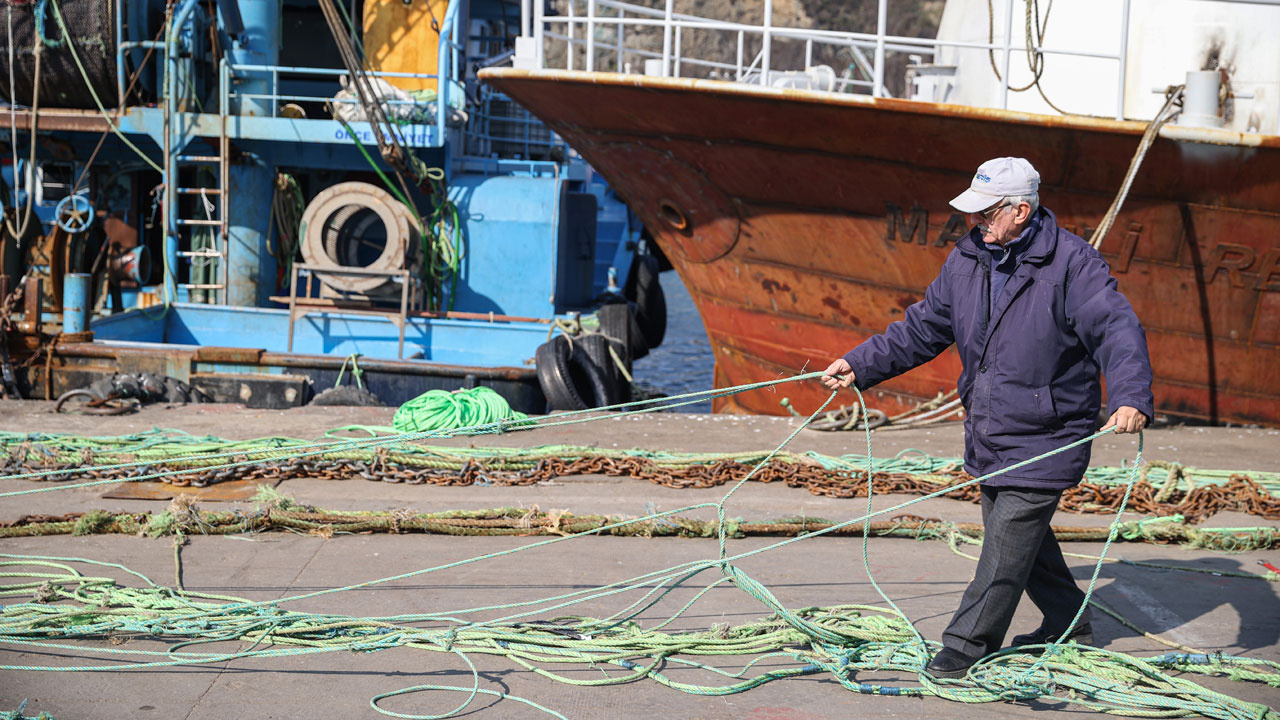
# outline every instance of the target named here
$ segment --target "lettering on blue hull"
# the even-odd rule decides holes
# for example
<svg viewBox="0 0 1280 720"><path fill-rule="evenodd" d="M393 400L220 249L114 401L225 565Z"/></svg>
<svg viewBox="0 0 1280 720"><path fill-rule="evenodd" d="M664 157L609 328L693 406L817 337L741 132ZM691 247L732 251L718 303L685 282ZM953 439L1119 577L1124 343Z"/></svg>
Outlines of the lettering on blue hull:
<svg viewBox="0 0 1280 720"><path fill-rule="evenodd" d="M424 146L428 144L429 140L428 134L425 129L416 133L410 134L406 134L401 130L401 136L405 144L412 146ZM375 141L372 131L362 130L359 131L355 131L354 136L363 143L373 144ZM347 132L344 128L339 127L334 134L335 139L342 140L351 140L352 134Z"/></svg>

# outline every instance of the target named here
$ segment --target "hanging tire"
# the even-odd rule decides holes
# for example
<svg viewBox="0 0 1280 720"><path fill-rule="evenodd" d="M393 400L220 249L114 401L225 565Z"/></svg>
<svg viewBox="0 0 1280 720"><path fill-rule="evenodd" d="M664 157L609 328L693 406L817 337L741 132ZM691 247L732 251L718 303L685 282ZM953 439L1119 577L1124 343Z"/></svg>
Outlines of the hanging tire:
<svg viewBox="0 0 1280 720"><path fill-rule="evenodd" d="M560 334L538 348L535 357L536 373L550 410L583 410L610 404L611 393L609 379L604 370L587 356L581 347L571 347L568 339Z"/></svg>
<svg viewBox="0 0 1280 720"><path fill-rule="evenodd" d="M651 255L645 254L636 257L626 290L627 297L636 303L638 321L648 347L653 348L660 346L664 338L667 324L667 310L664 293L659 280L660 267L658 260Z"/></svg>
<svg viewBox="0 0 1280 720"><path fill-rule="evenodd" d="M590 334L575 338L575 351L580 350L592 364L601 369L608 381L609 396L607 406L629 401L631 386L610 352L611 348L626 365L626 351L619 342L601 334Z"/></svg>
<svg viewBox="0 0 1280 720"><path fill-rule="evenodd" d="M629 364L647 355L650 349L646 342L634 308L631 303L620 300L600 307L596 313L600 326L600 332L621 344L625 349L624 360Z"/></svg>

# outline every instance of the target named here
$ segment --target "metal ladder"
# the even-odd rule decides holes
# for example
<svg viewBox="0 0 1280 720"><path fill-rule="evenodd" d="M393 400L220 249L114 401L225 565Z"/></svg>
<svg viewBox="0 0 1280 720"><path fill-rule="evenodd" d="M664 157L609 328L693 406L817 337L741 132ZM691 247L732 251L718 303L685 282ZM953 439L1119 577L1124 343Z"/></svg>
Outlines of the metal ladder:
<svg viewBox="0 0 1280 720"><path fill-rule="evenodd" d="M228 280L228 224L226 196L229 185L229 144L227 130L227 107L220 101L216 155L191 155L191 148L200 137L211 143L210 135L188 135L185 130L194 126L189 109L173 107L179 96L175 78L181 58L169 54L177 41L174 28L182 26L199 5L199 0L183 0L164 47L164 135L163 140L164 164L164 210L165 238L164 256L166 297L171 301L177 301L176 291L186 287L189 300L208 300L207 293L213 293L213 302L225 305ZM178 283L178 267L169 267L170 248L178 261L190 262L194 273L196 262L217 263L216 274L199 283L189 276L189 282ZM199 172L192 187L183 187L179 182L182 166L217 165L213 188L201 185ZM180 199L185 196L199 196L204 217L182 217ZM219 228L211 247L195 248L192 228ZM216 217L208 210L209 196L215 196ZM175 296L169 297L171 287Z"/></svg>
<svg viewBox="0 0 1280 720"><path fill-rule="evenodd" d="M179 239L179 247L183 247L182 238L187 237L186 250L179 249L176 256L190 262L189 282L177 283L177 287L187 289L189 301L196 302L207 301L206 293L213 293L212 302L222 304L226 301L228 219L224 194L227 187L228 165L227 161L228 145L226 134L222 133L218 140L218 153L211 155L177 154L173 159L174 180L180 177L179 169L183 167L200 167L216 165L215 187L202 186L198 172L195 184L189 187L177 186L172 199ZM179 212L181 198L196 196L205 212L197 211L194 217L183 217ZM197 232L203 228L218 228L212 246L196 248ZM214 275L197 279L197 269L200 263L215 263ZM215 207L209 211L210 203Z"/></svg>

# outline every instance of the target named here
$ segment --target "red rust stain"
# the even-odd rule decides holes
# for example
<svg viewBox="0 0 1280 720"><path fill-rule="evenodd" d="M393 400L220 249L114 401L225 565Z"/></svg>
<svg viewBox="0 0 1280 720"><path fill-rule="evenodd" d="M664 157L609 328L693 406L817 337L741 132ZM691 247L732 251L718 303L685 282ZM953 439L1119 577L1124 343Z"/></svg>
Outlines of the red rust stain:
<svg viewBox="0 0 1280 720"><path fill-rule="evenodd" d="M917 302L917 298L907 295L903 295L898 298L897 302L900 307L904 309L908 308Z"/></svg>
<svg viewBox="0 0 1280 720"><path fill-rule="evenodd" d="M761 284L764 290L768 292L772 292L776 290L780 290L788 293L791 289L789 285L767 278L762 280Z"/></svg>
<svg viewBox="0 0 1280 720"><path fill-rule="evenodd" d="M839 313L847 317L851 324L857 327L861 327L861 321L859 317L853 315L844 309L839 300L830 296L822 298L822 304L835 310Z"/></svg>

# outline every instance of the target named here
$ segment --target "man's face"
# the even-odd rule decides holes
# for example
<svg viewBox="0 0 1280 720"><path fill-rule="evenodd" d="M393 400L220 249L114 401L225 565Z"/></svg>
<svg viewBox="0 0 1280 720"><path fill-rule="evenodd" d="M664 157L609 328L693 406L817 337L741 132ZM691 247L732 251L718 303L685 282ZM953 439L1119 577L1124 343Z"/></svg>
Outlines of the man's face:
<svg viewBox="0 0 1280 720"><path fill-rule="evenodd" d="M985 243L1003 246L1018 237L1030 215L1030 205L1026 203L1014 205L1003 201L980 213L969 213L969 222L977 226L982 232Z"/></svg>

